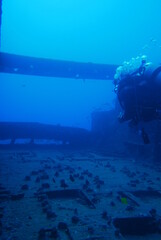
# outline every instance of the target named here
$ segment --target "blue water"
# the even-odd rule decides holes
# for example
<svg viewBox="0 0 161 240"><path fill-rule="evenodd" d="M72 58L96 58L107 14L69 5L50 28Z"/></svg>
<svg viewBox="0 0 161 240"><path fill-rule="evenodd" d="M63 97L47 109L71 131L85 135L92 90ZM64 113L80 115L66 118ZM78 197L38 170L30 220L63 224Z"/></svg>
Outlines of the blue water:
<svg viewBox="0 0 161 240"><path fill-rule="evenodd" d="M93 115L95 119L92 123L91 114L95 111L107 111L115 108L116 98L114 91L113 79L103 80L69 79L0 73L0 139L0 182L0 240L19 240L72 239L76 240L107 239L124 239L128 240L161 239L160 221L161 211L160 204L161 200L160 133L161 126L158 121L145 126L146 133L142 127L130 128L125 124L119 124L117 117L117 110ZM120 65L126 60L145 54L150 62L161 65L161 0L3 0L3 7L1 35L1 52L26 56L88 63L111 64ZM124 232L114 222L118 218L126 218L125 239ZM34 122L33 124L5 124L1 122ZM58 126L70 126L83 128L94 131L87 131L80 129L62 128ZM134 108L138 118L139 109L137 100ZM143 140L149 136L150 144L143 144ZM45 127L36 122L57 125ZM62 220L70 229L62 227ZM55 229L58 237L51 237ZM150 223L146 221L146 216L150 216ZM158 225L155 230L155 220ZM143 225L139 220L143 218ZM53 195L50 200L49 194Z"/></svg>
<svg viewBox="0 0 161 240"><path fill-rule="evenodd" d="M105 0L97 1L99 0L34 0L30 1L26 0L15 0L5 1L3 3L1 51L11 53L28 56L85 62L103 63L112 64L120 64L124 61L141 54L147 54L150 60L159 64L161 51L160 12L161 2L157 0L138 1L118 0L109 1ZM107 110L113 108L115 96L113 89L112 81L107 81L64 79L1 74L0 89L1 89L0 102L0 121L26 121L57 124L65 126L77 126L90 129L91 125L91 113L95 110Z"/></svg>

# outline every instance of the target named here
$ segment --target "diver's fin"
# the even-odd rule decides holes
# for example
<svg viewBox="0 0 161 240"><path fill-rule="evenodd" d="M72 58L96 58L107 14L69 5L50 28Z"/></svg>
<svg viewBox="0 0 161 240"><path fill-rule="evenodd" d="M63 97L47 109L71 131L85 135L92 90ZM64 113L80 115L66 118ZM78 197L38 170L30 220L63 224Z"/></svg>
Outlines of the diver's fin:
<svg viewBox="0 0 161 240"><path fill-rule="evenodd" d="M141 133L142 138L144 142L144 144L149 144L150 142L148 135L145 131L144 128L142 128Z"/></svg>

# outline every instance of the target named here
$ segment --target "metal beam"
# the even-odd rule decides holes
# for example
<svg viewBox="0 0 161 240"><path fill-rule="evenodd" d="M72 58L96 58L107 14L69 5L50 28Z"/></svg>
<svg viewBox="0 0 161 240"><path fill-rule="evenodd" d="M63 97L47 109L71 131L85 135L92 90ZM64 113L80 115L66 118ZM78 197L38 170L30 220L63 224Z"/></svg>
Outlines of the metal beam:
<svg viewBox="0 0 161 240"><path fill-rule="evenodd" d="M1 51L0 56L0 72L5 73L16 74L31 75L62 78L85 79L109 80L113 79L114 74L117 67L116 65L105 64L85 63L70 61L56 60L40 58L23 56L13 54L3 53Z"/></svg>
<svg viewBox="0 0 161 240"><path fill-rule="evenodd" d="M0 48L1 46L1 30L2 16L2 0L0 0Z"/></svg>
<svg viewBox="0 0 161 240"><path fill-rule="evenodd" d="M82 128L74 127L69 127L54 125L45 124L30 122L0 122L0 140L11 139L13 144L15 139L24 139L28 138L33 140L34 139L45 139L61 141L65 143L68 142L72 145L79 146L87 145L91 144L90 139L91 139L91 135L90 131L87 130Z"/></svg>
<svg viewBox="0 0 161 240"><path fill-rule="evenodd" d="M116 65L104 64L89 63L85 63L70 61L56 60L40 58L30 57L17 55L13 54L4 53L0 52L0 72L5 73L16 74L31 75L62 78L83 79L112 80L117 67ZM0 47L1 45L1 33L2 13L2 0L0 0Z"/></svg>

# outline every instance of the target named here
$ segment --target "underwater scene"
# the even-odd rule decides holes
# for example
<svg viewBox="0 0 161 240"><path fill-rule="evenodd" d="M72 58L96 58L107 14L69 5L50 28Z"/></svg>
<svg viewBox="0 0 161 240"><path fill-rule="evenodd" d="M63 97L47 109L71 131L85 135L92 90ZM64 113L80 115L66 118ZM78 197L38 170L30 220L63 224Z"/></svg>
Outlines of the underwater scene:
<svg viewBox="0 0 161 240"><path fill-rule="evenodd" d="M160 0L65 0L0 0L0 240L152 240L161 240L161 30Z"/></svg>

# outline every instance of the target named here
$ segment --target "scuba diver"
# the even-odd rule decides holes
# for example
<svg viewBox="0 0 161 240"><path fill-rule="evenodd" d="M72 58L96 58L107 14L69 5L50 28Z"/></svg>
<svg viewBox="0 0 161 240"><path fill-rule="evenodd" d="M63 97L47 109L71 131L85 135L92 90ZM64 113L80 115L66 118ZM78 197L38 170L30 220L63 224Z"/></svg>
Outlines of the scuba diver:
<svg viewBox="0 0 161 240"><path fill-rule="evenodd" d="M161 119L161 66L154 66L151 62L147 62L146 55L141 57L133 58L128 62L124 62L123 65L117 68L114 78L115 91L117 95L120 105L123 111L119 116L119 122L129 121L130 126L135 126L141 122L145 122L154 120ZM141 128L141 133L145 144L148 144L150 142L147 134L143 128Z"/></svg>

